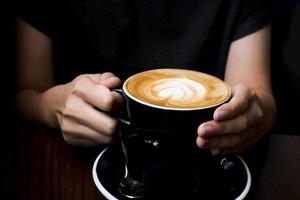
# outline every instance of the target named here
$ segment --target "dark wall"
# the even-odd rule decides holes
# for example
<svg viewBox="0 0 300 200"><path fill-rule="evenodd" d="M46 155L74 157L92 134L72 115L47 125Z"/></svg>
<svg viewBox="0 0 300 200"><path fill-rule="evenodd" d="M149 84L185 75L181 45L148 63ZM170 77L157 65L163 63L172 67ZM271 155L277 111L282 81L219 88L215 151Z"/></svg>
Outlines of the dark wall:
<svg viewBox="0 0 300 200"><path fill-rule="evenodd" d="M0 169L2 173L0 180L0 185L1 199L10 199L10 180L11 182L10 173L12 163L13 155L12 157L13 147L12 143L13 139L13 134L11 127L15 125L11 123L12 109L11 110L13 87L13 73L14 69L13 65L14 61L13 56L14 49L13 30L13 19L11 9L11 5L6 4L11 1L5 1L0 7L1 16L0 19L1 30L0 33L0 68L1 75L0 80L0 108L1 120L0 139L1 143L0 148L1 154L0 165Z"/></svg>
<svg viewBox="0 0 300 200"><path fill-rule="evenodd" d="M278 105L278 120L276 125L276 129L280 133L284 132L281 130L287 130L291 133L297 133L300 129L299 124L300 102L300 0L277 0L276 4L274 4L275 16L273 23L272 44L272 59L273 81L273 89Z"/></svg>

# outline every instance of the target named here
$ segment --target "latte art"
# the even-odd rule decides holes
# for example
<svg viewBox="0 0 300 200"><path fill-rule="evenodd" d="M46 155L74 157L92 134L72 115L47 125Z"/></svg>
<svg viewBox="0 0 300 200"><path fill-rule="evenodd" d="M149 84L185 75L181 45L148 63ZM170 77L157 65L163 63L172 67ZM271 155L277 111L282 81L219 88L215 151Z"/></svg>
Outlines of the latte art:
<svg viewBox="0 0 300 200"><path fill-rule="evenodd" d="M205 88L197 82L184 78L167 78L160 80L154 81L149 83L149 87L144 88L144 95L146 95L150 98L156 99L157 101L164 102L164 106L168 106L173 107L179 104L182 106L188 107L193 105L203 97L205 92Z"/></svg>
<svg viewBox="0 0 300 200"><path fill-rule="evenodd" d="M216 105L223 102L229 98L231 94L228 86L221 80L213 76L203 73L195 71L178 69L157 69L143 72L134 75L125 81L123 89L129 97L141 103L154 107L178 109L197 109Z"/></svg>

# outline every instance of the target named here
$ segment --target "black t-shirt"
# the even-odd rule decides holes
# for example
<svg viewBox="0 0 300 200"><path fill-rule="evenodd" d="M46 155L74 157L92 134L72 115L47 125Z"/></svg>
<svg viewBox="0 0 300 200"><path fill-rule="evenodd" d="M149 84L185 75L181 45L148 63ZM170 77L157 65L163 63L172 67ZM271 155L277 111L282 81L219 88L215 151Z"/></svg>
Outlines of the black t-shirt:
<svg viewBox="0 0 300 200"><path fill-rule="evenodd" d="M232 42L259 30L271 22L270 4L267 0L19 0L17 7L17 15L37 29L50 37L53 41L54 51L55 77L58 84L70 81L80 74L87 73L99 73L109 71L114 73L123 80L131 74L148 69L165 67L193 69L212 74L223 78L229 49ZM255 175L261 168L268 145L267 138L257 144L253 150L247 152L243 155Z"/></svg>
<svg viewBox="0 0 300 200"><path fill-rule="evenodd" d="M83 73L99 73L107 71L111 71L123 79L133 73L147 69L166 67L171 68L184 68L197 70L212 74L223 78L228 52L231 42L256 31L267 25L270 21L269 3L265 0L145 0L74 0L70 1L64 0L22 0L17 5L17 14L34 27L47 35L52 39L54 46L55 69L56 79L58 83L69 81Z"/></svg>

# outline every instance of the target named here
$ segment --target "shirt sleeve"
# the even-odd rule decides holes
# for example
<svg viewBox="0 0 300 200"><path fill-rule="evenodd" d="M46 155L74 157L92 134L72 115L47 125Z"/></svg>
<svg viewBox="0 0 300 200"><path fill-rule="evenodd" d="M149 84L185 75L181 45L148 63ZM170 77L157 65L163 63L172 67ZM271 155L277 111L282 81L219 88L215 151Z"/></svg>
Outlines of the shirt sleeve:
<svg viewBox="0 0 300 200"><path fill-rule="evenodd" d="M53 11L53 3L50 2L52 1L44 0L16 0L15 11L15 16L22 19L41 32L51 37L53 36L53 32L57 19L55 8Z"/></svg>
<svg viewBox="0 0 300 200"><path fill-rule="evenodd" d="M255 32L261 29L271 23L272 15L272 9L270 0L242 0L242 3L240 11L238 17L233 37L233 41L237 40L245 36Z"/></svg>

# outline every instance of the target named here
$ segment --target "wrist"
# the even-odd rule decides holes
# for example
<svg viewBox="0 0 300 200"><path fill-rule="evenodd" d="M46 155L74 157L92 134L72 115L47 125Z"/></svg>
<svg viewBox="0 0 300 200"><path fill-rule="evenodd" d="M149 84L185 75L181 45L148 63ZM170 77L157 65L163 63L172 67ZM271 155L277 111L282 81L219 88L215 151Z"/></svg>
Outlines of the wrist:
<svg viewBox="0 0 300 200"><path fill-rule="evenodd" d="M40 97L39 109L41 114L40 117L41 122L53 128L59 128L60 126L59 119L63 109L64 105L66 89L66 85L59 85L51 88L41 94Z"/></svg>
<svg viewBox="0 0 300 200"><path fill-rule="evenodd" d="M262 109L263 109L264 116L261 125L262 130L263 128L263 132L267 132L271 129L273 125L276 120L277 116L277 105L275 99L272 94L272 93L264 91L256 91L257 97Z"/></svg>

